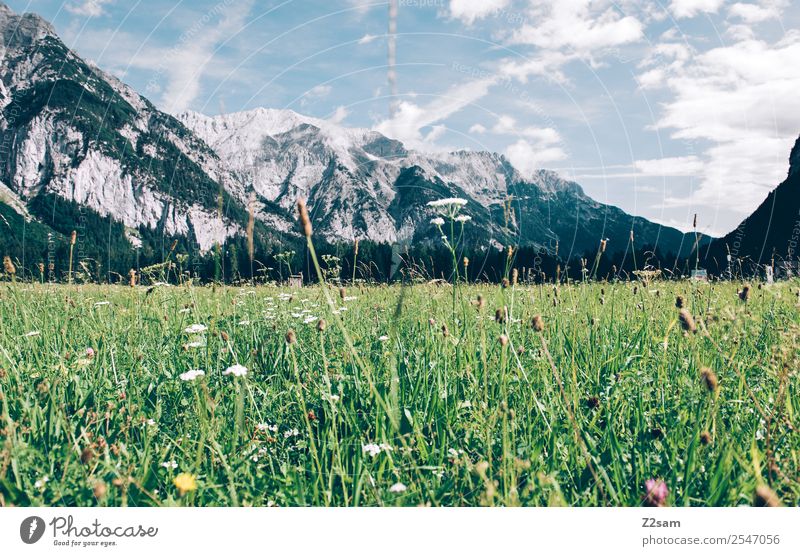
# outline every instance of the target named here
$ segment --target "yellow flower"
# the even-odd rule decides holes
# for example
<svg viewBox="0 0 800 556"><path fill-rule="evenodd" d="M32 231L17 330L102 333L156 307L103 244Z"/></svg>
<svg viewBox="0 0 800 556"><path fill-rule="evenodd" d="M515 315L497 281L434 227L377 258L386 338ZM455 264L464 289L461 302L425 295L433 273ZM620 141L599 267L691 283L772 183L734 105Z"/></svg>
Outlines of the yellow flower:
<svg viewBox="0 0 800 556"><path fill-rule="evenodd" d="M175 486L178 490L180 495L183 496L188 492L196 490L197 484L195 476L191 474L187 473L181 473L176 476L173 482Z"/></svg>

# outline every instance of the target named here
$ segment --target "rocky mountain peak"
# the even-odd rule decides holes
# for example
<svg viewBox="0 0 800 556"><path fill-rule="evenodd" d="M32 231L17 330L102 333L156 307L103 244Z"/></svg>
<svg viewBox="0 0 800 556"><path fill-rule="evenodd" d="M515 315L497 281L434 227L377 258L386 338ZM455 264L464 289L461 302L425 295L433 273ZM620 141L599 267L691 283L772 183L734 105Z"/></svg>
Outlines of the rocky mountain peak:
<svg viewBox="0 0 800 556"><path fill-rule="evenodd" d="M792 150L790 154L790 164L788 174L789 177L791 177L799 172L800 172L800 137L798 137Z"/></svg>
<svg viewBox="0 0 800 556"><path fill-rule="evenodd" d="M40 39L46 36L57 36L55 31L51 24L36 14L30 13L25 13L21 15L17 15L4 3L0 2L0 34L2 34L3 48L15 48L28 46Z"/></svg>

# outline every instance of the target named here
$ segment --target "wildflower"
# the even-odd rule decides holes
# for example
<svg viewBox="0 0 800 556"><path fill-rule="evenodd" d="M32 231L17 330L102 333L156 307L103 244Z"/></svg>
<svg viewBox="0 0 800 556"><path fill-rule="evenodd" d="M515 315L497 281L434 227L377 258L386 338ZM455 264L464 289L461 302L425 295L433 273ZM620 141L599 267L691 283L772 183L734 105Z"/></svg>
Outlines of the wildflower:
<svg viewBox="0 0 800 556"><path fill-rule="evenodd" d="M509 341L509 337L504 334L501 334L499 338L500 345L504 347L508 345Z"/></svg>
<svg viewBox="0 0 800 556"><path fill-rule="evenodd" d="M761 485L756 488L754 495L754 505L760 507L780 507L781 503L779 498L775 492L771 488L766 485Z"/></svg>
<svg viewBox="0 0 800 556"><path fill-rule="evenodd" d="M385 443L377 444L373 443L369 443L362 445L362 453L368 454L374 458L382 452L386 451L390 451L393 449Z"/></svg>
<svg viewBox="0 0 800 556"><path fill-rule="evenodd" d="M284 432L284 438L296 437L300 434L298 429L297 428L293 428Z"/></svg>
<svg viewBox="0 0 800 556"><path fill-rule="evenodd" d="M243 320L238 323L239 326L248 326L252 323L248 320Z"/></svg>
<svg viewBox="0 0 800 556"><path fill-rule="evenodd" d="M443 214L450 214L454 215L460 209L467 204L467 200L459 198L446 198L428 202L426 206L436 209Z"/></svg>
<svg viewBox="0 0 800 556"><path fill-rule="evenodd" d="M407 490L407 486L400 482L396 482L398 483L393 484L389 489L390 492L395 493L401 493Z"/></svg>
<svg viewBox="0 0 800 556"><path fill-rule="evenodd" d="M44 487L49 481L49 477L45 475L34 483L35 488L40 489L44 488Z"/></svg>
<svg viewBox="0 0 800 556"><path fill-rule="evenodd" d="M389 336L385 335L383 335L378 338L379 341L384 342L389 340Z"/></svg>
<svg viewBox="0 0 800 556"><path fill-rule="evenodd" d="M278 430L278 426L276 425L271 425L267 423L260 423L256 425L257 430L264 432L268 431L273 432L277 432Z"/></svg>
<svg viewBox="0 0 800 556"><path fill-rule="evenodd" d="M80 453L80 461L85 465L91 462L94 456L94 453L91 447L87 447Z"/></svg>
<svg viewBox="0 0 800 556"><path fill-rule="evenodd" d="M714 371L707 367L701 368L701 377L708 391L712 393L715 392L718 386L718 378Z"/></svg>
<svg viewBox="0 0 800 556"><path fill-rule="evenodd" d="M96 354L94 349L90 347L86 349L85 353L86 357L90 359L94 358Z"/></svg>
<svg viewBox="0 0 800 556"><path fill-rule="evenodd" d="M193 381L200 377L205 376L205 372L202 370L189 370L179 375L180 379L184 381Z"/></svg>
<svg viewBox="0 0 800 556"><path fill-rule="evenodd" d="M455 218L455 222L464 223L469 222L472 218L468 215L460 215Z"/></svg>
<svg viewBox="0 0 800 556"><path fill-rule="evenodd" d="M195 348L199 348L205 346L205 342L197 340L195 341L189 342L183 345L184 349Z"/></svg>
<svg viewBox="0 0 800 556"><path fill-rule="evenodd" d="M644 502L645 506L658 507L665 506L668 495L668 488L665 482L661 480L649 479L645 483L645 490L646 492Z"/></svg>
<svg viewBox="0 0 800 556"><path fill-rule="evenodd" d="M206 325L198 324L192 324L185 329L185 333L190 334L199 334L204 333L207 329Z"/></svg>
<svg viewBox="0 0 800 556"><path fill-rule="evenodd" d="M178 465L176 461L172 460L173 461L166 461L161 463L160 466L166 469L175 469L179 466Z"/></svg>
<svg viewBox="0 0 800 556"><path fill-rule="evenodd" d="M197 484L195 476L191 474L183 472L174 478L173 482L179 493L182 496L189 492L196 490Z"/></svg>
<svg viewBox="0 0 800 556"><path fill-rule="evenodd" d="M156 421L152 418L149 418L146 422L148 426L154 426L156 425Z"/></svg>
<svg viewBox="0 0 800 556"><path fill-rule="evenodd" d="M440 217L436 217L436 218L431 219L430 223L433 225L438 226L443 226L445 223L444 219Z"/></svg>
<svg viewBox="0 0 800 556"><path fill-rule="evenodd" d="M309 316L304 319L304 324L309 324L313 322L318 321L318 317L314 316Z"/></svg>
<svg viewBox="0 0 800 556"><path fill-rule="evenodd" d="M233 375L239 377L246 376L248 372L247 368L239 364L236 364L230 367L223 371L223 375Z"/></svg>
<svg viewBox="0 0 800 556"><path fill-rule="evenodd" d="M697 330L695 322L691 314L685 309L681 309L679 313L679 319L682 327L685 331L689 332L696 333Z"/></svg>
<svg viewBox="0 0 800 556"><path fill-rule="evenodd" d="M108 301L101 301L94 303L94 307L99 307L103 306L110 305L110 302Z"/></svg>

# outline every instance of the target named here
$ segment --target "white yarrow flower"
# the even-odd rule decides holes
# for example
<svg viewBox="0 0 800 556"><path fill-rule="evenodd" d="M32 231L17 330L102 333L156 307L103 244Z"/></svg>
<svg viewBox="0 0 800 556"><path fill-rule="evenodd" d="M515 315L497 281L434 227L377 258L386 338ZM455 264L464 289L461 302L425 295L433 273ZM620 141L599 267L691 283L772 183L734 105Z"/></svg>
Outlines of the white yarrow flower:
<svg viewBox="0 0 800 556"><path fill-rule="evenodd" d="M201 334L207 330L207 326L200 324L192 324L185 329L186 334Z"/></svg>
<svg viewBox="0 0 800 556"><path fill-rule="evenodd" d="M233 375L239 377L247 375L249 369L239 364L228 367L224 372L223 370L223 375Z"/></svg>
<svg viewBox="0 0 800 556"><path fill-rule="evenodd" d="M430 223L433 225L438 226L443 226L445 223L444 219L440 217L436 217L436 218L431 219Z"/></svg>
<svg viewBox="0 0 800 556"><path fill-rule="evenodd" d="M389 488L389 491L393 493L401 493L407 490L407 486L400 482L397 482Z"/></svg>
<svg viewBox="0 0 800 556"><path fill-rule="evenodd" d="M471 220L471 216L467 215L460 215L455 218L455 222L465 223Z"/></svg>
<svg viewBox="0 0 800 556"><path fill-rule="evenodd" d="M199 370L195 369L196 370L190 370L179 375L181 380L186 381L193 381L200 377L205 376L205 372L203 370Z"/></svg>
<svg viewBox="0 0 800 556"><path fill-rule="evenodd" d="M383 335L378 338L379 341L384 342L389 340L389 336L385 335Z"/></svg>

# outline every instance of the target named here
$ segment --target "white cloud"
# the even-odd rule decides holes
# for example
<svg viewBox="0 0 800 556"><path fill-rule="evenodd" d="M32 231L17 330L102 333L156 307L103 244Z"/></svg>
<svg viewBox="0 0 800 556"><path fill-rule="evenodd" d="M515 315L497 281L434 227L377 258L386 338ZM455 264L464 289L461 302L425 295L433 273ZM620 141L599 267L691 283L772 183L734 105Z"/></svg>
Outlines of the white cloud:
<svg viewBox="0 0 800 556"><path fill-rule="evenodd" d="M368 44L374 41L377 37L376 35L366 34L359 39L357 44L362 45Z"/></svg>
<svg viewBox="0 0 800 556"><path fill-rule="evenodd" d="M701 13L716 13L725 1L723 0L672 0L669 7L674 16L679 19L693 17Z"/></svg>
<svg viewBox="0 0 800 556"><path fill-rule="evenodd" d="M167 70L168 82L162 97L163 108L168 112L177 113L186 110L200 93L202 77L213 63L218 46L233 36L241 30L249 16L254 0L245 0L237 4L236 9L218 10L215 16L221 16L216 24L200 25L201 20L189 29L183 40L179 40L178 45L169 51L169 58L163 62Z"/></svg>
<svg viewBox="0 0 800 556"><path fill-rule="evenodd" d="M474 134L483 134L487 132L487 128L481 124L473 124L469 129L469 133Z"/></svg>
<svg viewBox="0 0 800 556"><path fill-rule="evenodd" d="M565 159L567 154L560 147L554 146L544 146L537 144L533 144L525 139L519 139L518 141L508 146L504 153L506 157L524 176L529 176L535 171L544 167L547 163Z"/></svg>
<svg viewBox="0 0 800 556"><path fill-rule="evenodd" d="M686 206L697 204L723 209L741 214L749 213L786 175L788 155L800 129L797 95L800 84L800 32L790 32L780 41L773 44L751 39L712 49L696 56L684 65L665 69L664 85L674 96L664 104L663 112L655 128L670 130L672 138L684 141L695 150L704 150L702 157L706 163L699 175L699 186L691 196L667 199L667 206Z"/></svg>
<svg viewBox="0 0 800 556"><path fill-rule="evenodd" d="M509 4L510 0L450 0L450 16L461 20L466 24L471 25L477 20L499 11L505 8Z"/></svg>
<svg viewBox="0 0 800 556"><path fill-rule="evenodd" d="M653 159L640 160L634 161L633 166L640 176L655 176L659 177L674 176L693 176L699 174L705 169L705 164L697 156L693 156L672 157Z"/></svg>
<svg viewBox="0 0 800 556"><path fill-rule="evenodd" d="M332 115L329 119L332 123L341 124L348 115L349 113L345 106L338 106Z"/></svg>
<svg viewBox="0 0 800 556"><path fill-rule="evenodd" d="M376 131L406 143L409 147L427 150L438 148L423 137L421 130L439 123L485 96L491 85L495 82L495 78L484 78L453 86L433 100L424 105L405 100L398 103L396 112L394 117L383 121L375 126ZM442 134L433 134L434 139Z"/></svg>
<svg viewBox="0 0 800 556"><path fill-rule="evenodd" d="M728 11L729 15L735 18L738 18L749 24L757 23L771 19L778 19L781 15L782 10L788 3L782 0L767 0L759 3L736 3L731 6Z"/></svg>
<svg viewBox="0 0 800 556"><path fill-rule="evenodd" d="M83 0L82 2L66 4L65 9L69 12L76 15L91 17L98 17L105 14L104 6L112 4L114 0Z"/></svg>
<svg viewBox="0 0 800 556"><path fill-rule="evenodd" d="M531 0L531 24L525 24L512 34L510 42L533 45L544 49L572 51L582 56L591 56L593 51L638 41L643 35L641 22L634 16L630 15L621 16L616 10L602 3L585 0Z"/></svg>

